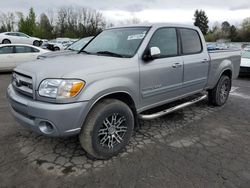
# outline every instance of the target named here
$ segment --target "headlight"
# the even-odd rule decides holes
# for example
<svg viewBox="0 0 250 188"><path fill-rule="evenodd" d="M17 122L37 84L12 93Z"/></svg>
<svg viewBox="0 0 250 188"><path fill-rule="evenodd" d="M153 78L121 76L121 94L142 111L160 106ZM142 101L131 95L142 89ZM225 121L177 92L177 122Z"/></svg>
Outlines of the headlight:
<svg viewBox="0 0 250 188"><path fill-rule="evenodd" d="M47 79L43 81L42 82L39 87L39 95L42 96L52 98L71 98L77 96L77 95L85 85L85 82L81 80L71 80L53 79Z"/></svg>

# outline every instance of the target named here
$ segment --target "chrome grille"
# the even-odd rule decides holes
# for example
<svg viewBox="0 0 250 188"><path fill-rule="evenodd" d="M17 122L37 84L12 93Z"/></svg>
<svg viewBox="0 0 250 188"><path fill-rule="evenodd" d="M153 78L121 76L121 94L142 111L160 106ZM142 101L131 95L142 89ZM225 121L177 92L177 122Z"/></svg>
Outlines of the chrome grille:
<svg viewBox="0 0 250 188"><path fill-rule="evenodd" d="M12 76L12 84L14 88L16 91L21 93L27 96L32 97L33 97L33 90L32 77L15 72L14 72Z"/></svg>

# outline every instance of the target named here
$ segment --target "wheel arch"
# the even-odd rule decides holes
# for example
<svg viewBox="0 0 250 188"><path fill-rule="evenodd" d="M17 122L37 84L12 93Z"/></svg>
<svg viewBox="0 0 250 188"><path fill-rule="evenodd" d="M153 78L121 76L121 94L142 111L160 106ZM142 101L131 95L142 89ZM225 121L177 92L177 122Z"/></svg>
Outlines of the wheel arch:
<svg viewBox="0 0 250 188"><path fill-rule="evenodd" d="M137 111L136 104L131 94L126 91L115 91L113 92L104 94L100 96L94 100L93 101L90 105L87 114L86 113L85 117L82 122L82 126L83 126L88 115L97 103L105 99L114 99L119 100L123 102L128 105L128 107L132 110L134 117L135 122L135 126L136 128L138 124Z"/></svg>
<svg viewBox="0 0 250 188"><path fill-rule="evenodd" d="M231 69L227 68L228 69L223 70L220 76L221 77L223 75L225 75L228 76L231 80L232 78L233 73Z"/></svg>
<svg viewBox="0 0 250 188"><path fill-rule="evenodd" d="M12 43L10 39L6 38L4 38L4 40L3 38L1 42L3 45L3 41L7 40L11 43Z"/></svg>

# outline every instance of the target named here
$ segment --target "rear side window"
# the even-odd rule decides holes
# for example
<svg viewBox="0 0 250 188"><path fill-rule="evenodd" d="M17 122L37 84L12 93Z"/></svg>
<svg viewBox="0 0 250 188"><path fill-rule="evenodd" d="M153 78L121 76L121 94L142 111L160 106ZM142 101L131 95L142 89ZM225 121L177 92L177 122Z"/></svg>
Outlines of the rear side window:
<svg viewBox="0 0 250 188"><path fill-rule="evenodd" d="M15 49L15 53L33 53L38 52L40 51L36 49L31 47L23 46L16 46Z"/></svg>
<svg viewBox="0 0 250 188"><path fill-rule="evenodd" d="M0 50L0 54L9 54L13 53L13 46L4 46L6 47L1 47Z"/></svg>
<svg viewBox="0 0 250 188"><path fill-rule="evenodd" d="M197 31L192 29L180 29L181 40L182 44L182 52L184 55L200 53L202 52L202 46L200 37Z"/></svg>
<svg viewBox="0 0 250 188"><path fill-rule="evenodd" d="M28 37L26 34L22 33L16 33L17 36L22 37Z"/></svg>
<svg viewBox="0 0 250 188"><path fill-rule="evenodd" d="M176 56L178 55L178 49L177 38L176 29L174 28L161 28L156 31L152 37L149 44L149 48L152 47L157 47L160 49L161 53L161 57Z"/></svg>

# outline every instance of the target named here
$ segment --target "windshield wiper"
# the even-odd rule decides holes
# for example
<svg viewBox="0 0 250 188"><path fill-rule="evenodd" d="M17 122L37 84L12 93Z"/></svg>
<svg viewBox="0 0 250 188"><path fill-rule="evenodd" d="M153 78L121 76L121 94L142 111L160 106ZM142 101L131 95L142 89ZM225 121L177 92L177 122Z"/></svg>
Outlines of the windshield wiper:
<svg viewBox="0 0 250 188"><path fill-rule="evenodd" d="M69 48L66 50L75 51L77 50L71 49L73 48Z"/></svg>
<svg viewBox="0 0 250 188"><path fill-rule="evenodd" d="M77 53L82 53L91 54L93 54L89 52L84 50L81 50Z"/></svg>
<svg viewBox="0 0 250 188"><path fill-rule="evenodd" d="M115 57L122 57L122 58L126 56L112 52L108 51L100 51L95 54L100 54L109 55Z"/></svg>

